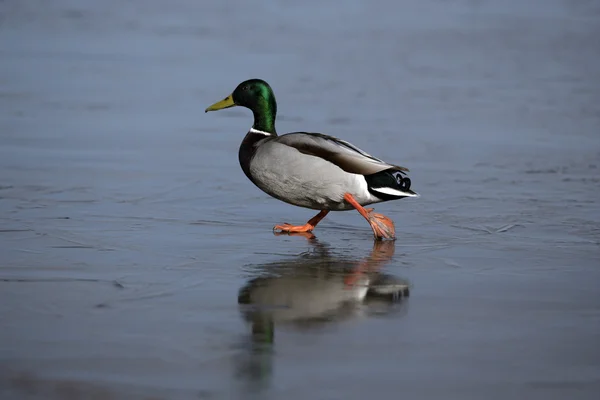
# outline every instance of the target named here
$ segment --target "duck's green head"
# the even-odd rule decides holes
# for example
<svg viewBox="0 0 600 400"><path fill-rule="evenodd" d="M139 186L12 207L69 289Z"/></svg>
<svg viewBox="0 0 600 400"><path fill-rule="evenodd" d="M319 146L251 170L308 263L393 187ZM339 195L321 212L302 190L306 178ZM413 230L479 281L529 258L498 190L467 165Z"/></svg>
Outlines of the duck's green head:
<svg viewBox="0 0 600 400"><path fill-rule="evenodd" d="M220 101L206 108L205 112L219 110L236 106L241 106L251 109L254 115L254 121L253 128L266 132L275 133L275 122L277 107L275 97L271 88L267 82L259 79L252 79L243 82L238 85L231 95Z"/></svg>

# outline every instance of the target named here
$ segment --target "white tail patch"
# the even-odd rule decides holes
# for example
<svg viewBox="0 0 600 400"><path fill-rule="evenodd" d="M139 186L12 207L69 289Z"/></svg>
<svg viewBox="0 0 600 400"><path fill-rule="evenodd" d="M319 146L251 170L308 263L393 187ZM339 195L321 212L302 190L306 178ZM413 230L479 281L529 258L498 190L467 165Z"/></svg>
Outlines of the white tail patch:
<svg viewBox="0 0 600 400"><path fill-rule="evenodd" d="M393 196L412 197L419 197L419 194L416 193L406 192L388 187L384 187L374 188L372 186L371 190L380 193Z"/></svg>

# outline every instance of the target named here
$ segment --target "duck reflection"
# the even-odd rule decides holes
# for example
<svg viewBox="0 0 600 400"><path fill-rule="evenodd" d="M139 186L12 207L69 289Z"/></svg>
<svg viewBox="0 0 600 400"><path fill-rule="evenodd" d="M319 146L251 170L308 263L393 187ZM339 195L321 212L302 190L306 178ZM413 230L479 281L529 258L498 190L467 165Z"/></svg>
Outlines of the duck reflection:
<svg viewBox="0 0 600 400"><path fill-rule="evenodd" d="M379 273L380 268L392 259L395 249L395 241L375 241L372 251L365 259L357 260L334 254L327 247L313 238L314 250L297 258L257 266L260 276L251 280L239 291L238 300L243 316L252 325L252 338L255 343L274 343L275 325L287 325L302 329L307 329L365 314L384 314L399 310L406 311L406 298L409 292L409 284L406 280L390 275Z"/></svg>

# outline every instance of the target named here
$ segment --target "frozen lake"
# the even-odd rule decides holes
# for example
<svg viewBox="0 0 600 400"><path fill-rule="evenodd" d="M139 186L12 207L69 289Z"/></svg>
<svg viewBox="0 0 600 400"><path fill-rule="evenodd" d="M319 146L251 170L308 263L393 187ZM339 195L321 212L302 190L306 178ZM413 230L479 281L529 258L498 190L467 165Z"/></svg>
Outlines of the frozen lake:
<svg viewBox="0 0 600 400"><path fill-rule="evenodd" d="M0 2L0 398L36 399L121 398L132 399L360 399L377 397L419 399L595 399L600 390L600 7L595 1L386 0L372 1L266 1L259 5L244 1L7 1ZM239 108L204 115L204 109L250 77L269 81L279 102L278 132L317 131L340 137L385 160L409 167L413 188L422 196L374 206L396 222L398 241L375 248L368 223L355 211L332 213L316 228L314 241L270 232L276 222L304 223L315 213L271 199L246 179L237 161L237 150L252 121L250 111ZM409 298L346 303L348 291L339 289L355 269L411 283ZM250 317L237 298L257 281L275 293L292 295L295 303L255 309Z"/></svg>

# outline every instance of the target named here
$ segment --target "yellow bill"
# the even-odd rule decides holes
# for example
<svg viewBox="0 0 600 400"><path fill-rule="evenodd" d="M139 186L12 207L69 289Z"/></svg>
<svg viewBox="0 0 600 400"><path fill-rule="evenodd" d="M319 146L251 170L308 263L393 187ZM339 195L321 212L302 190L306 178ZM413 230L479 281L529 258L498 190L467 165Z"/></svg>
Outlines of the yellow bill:
<svg viewBox="0 0 600 400"><path fill-rule="evenodd" d="M229 95L229 96L222 100L218 102L217 102L205 109L205 112L214 111L232 107L236 106L236 105L233 100L232 95Z"/></svg>

